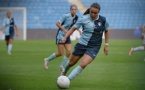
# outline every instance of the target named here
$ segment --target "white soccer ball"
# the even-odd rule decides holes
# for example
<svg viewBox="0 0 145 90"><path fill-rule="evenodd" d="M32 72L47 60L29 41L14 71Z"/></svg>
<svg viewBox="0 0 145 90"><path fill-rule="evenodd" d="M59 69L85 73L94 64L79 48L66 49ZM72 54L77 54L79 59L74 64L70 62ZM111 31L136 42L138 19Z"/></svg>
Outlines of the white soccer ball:
<svg viewBox="0 0 145 90"><path fill-rule="evenodd" d="M59 76L57 80L57 86L62 89L66 89L69 88L70 84L70 81L68 77L64 76Z"/></svg>

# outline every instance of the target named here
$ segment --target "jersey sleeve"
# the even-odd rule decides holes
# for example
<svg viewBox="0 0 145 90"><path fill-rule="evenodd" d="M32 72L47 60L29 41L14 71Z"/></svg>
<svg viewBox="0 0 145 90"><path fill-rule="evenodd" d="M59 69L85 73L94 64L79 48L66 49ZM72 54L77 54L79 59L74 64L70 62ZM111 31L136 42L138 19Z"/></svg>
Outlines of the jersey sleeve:
<svg viewBox="0 0 145 90"><path fill-rule="evenodd" d="M14 21L14 25L17 26L17 22L13 17Z"/></svg>
<svg viewBox="0 0 145 90"><path fill-rule="evenodd" d="M2 26L6 26L5 20L4 18Z"/></svg>
<svg viewBox="0 0 145 90"><path fill-rule="evenodd" d="M106 18L105 26L105 30L108 30L109 26L108 20Z"/></svg>
<svg viewBox="0 0 145 90"><path fill-rule="evenodd" d="M66 15L65 14L57 21L60 22L61 24L65 21Z"/></svg>
<svg viewBox="0 0 145 90"><path fill-rule="evenodd" d="M77 22L73 25L73 27L80 28L82 25L84 20L83 17L81 18L79 18Z"/></svg>

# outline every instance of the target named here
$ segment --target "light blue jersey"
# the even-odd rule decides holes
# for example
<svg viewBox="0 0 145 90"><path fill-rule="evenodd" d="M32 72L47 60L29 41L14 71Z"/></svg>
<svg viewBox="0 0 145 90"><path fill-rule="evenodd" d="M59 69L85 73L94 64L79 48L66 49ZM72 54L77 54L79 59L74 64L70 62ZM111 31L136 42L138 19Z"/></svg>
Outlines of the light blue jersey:
<svg viewBox="0 0 145 90"><path fill-rule="evenodd" d="M60 20L58 21L61 23L62 27L66 29L67 30L69 30L76 22L78 18L78 17L76 14L73 18L71 14L72 13L67 13L69 14L64 14ZM62 44L61 42L62 38L63 39L65 35L64 31L63 31L60 29L59 29L57 34L56 37L56 44ZM70 37L68 37L65 43L62 43L65 44L70 44L71 42Z"/></svg>
<svg viewBox="0 0 145 90"><path fill-rule="evenodd" d="M9 18L5 18L3 22L3 26L5 27L5 35L10 35L10 28L13 27L14 29L14 24L15 26L16 25L13 18L7 19ZM13 25L11 24L12 22L13 24Z"/></svg>
<svg viewBox="0 0 145 90"><path fill-rule="evenodd" d="M63 25L61 26L67 30L69 30L70 29L74 19L76 15L73 17L72 18L71 13L66 13L68 14L64 14L60 20L58 21ZM62 30L59 29L57 36L57 40L58 39L62 40L64 38L65 34Z"/></svg>
<svg viewBox="0 0 145 90"><path fill-rule="evenodd" d="M100 46L102 43L102 36L104 31L108 29L109 25L105 17L104 17L100 15L98 17L96 20L92 20L90 16L90 14L86 14L88 15L85 15L79 19L78 20L74 26L72 27L80 28L82 25L83 32L78 42L79 43L83 45L90 46Z"/></svg>

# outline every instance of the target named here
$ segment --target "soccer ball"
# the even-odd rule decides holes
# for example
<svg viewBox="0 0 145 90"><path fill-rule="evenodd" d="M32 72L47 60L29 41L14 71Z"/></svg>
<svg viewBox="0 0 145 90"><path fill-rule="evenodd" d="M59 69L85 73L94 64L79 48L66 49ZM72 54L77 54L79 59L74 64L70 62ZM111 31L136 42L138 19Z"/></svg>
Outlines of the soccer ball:
<svg viewBox="0 0 145 90"><path fill-rule="evenodd" d="M68 77L64 76L59 76L57 79L57 86L62 89L66 89L69 88L70 83L70 79L69 81Z"/></svg>

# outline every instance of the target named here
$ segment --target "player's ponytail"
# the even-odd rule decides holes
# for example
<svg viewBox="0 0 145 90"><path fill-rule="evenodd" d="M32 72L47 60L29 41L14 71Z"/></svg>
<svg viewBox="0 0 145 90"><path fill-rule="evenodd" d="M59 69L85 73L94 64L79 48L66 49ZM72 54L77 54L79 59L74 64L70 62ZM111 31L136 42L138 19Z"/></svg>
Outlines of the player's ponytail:
<svg viewBox="0 0 145 90"><path fill-rule="evenodd" d="M90 9L88 8L84 13L84 15L89 14L90 13Z"/></svg>

